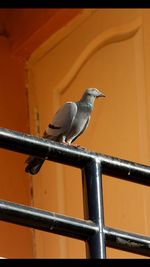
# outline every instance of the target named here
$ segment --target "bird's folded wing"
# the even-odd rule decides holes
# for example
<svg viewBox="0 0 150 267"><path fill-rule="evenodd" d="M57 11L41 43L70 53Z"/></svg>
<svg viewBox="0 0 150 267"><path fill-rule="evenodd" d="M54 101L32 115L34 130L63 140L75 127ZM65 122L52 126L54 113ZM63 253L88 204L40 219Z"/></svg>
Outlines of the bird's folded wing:
<svg viewBox="0 0 150 267"><path fill-rule="evenodd" d="M50 136L57 136L64 133L70 128L75 117L77 113L77 106L75 102L66 102L56 113L52 121L49 125L47 129L46 130L46 134Z"/></svg>

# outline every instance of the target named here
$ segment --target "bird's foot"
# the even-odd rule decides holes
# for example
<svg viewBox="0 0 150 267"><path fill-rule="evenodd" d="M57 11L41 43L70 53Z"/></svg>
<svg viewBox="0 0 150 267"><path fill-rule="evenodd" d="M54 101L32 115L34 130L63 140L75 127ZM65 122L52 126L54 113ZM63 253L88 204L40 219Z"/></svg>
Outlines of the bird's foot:
<svg viewBox="0 0 150 267"><path fill-rule="evenodd" d="M86 148L82 146L75 144L71 144L65 141L61 142L65 145L74 147L75 148L79 148L85 150L86 150Z"/></svg>
<svg viewBox="0 0 150 267"><path fill-rule="evenodd" d="M76 148L80 148L81 149L86 150L86 148L82 146L76 144L72 144L70 145Z"/></svg>
<svg viewBox="0 0 150 267"><path fill-rule="evenodd" d="M67 145L69 145L66 141L62 141L62 144Z"/></svg>

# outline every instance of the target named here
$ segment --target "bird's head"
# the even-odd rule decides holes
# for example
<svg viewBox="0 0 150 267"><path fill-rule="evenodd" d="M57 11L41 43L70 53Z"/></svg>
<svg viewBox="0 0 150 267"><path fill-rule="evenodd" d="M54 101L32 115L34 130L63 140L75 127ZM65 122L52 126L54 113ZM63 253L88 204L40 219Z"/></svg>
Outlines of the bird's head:
<svg viewBox="0 0 150 267"><path fill-rule="evenodd" d="M88 88L87 90L86 88L85 95L96 97L94 98L101 97L105 97L105 95L96 88Z"/></svg>
<svg viewBox="0 0 150 267"><path fill-rule="evenodd" d="M105 97L105 95L97 89L95 88L89 88L87 89L86 89L81 99L81 101L88 103L92 105L93 105L96 98L101 97Z"/></svg>

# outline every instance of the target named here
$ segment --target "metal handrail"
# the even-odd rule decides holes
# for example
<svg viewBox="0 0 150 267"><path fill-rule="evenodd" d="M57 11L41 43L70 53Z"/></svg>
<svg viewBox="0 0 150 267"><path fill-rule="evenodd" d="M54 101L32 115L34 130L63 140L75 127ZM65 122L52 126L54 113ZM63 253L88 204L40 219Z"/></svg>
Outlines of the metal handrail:
<svg viewBox="0 0 150 267"><path fill-rule="evenodd" d="M45 159L79 168L82 170L85 220L82 220L58 214L53 212L49 212L5 201L0 201L0 220L1 220L45 231L63 235L83 240L86 242L87 257L92 258L106 258L106 246L112 247L123 250L132 252L143 255L150 256L150 237L143 236L111 228L105 226L104 221L102 179L102 174L104 174L117 178L149 186L150 184L150 167L140 164L105 155L103 154L94 153L90 151L65 145L39 137L35 137L31 135L14 131L8 129L0 128L0 147L6 149L26 154L38 156Z"/></svg>

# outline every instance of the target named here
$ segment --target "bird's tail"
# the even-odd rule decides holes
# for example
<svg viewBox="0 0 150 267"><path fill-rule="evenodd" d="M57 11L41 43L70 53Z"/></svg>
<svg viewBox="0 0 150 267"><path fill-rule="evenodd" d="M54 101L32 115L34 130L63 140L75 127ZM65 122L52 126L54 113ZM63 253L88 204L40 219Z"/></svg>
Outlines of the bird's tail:
<svg viewBox="0 0 150 267"><path fill-rule="evenodd" d="M25 169L25 171L33 175L37 174L42 166L44 162L44 159L37 157L33 156L29 156L26 161L27 165Z"/></svg>

